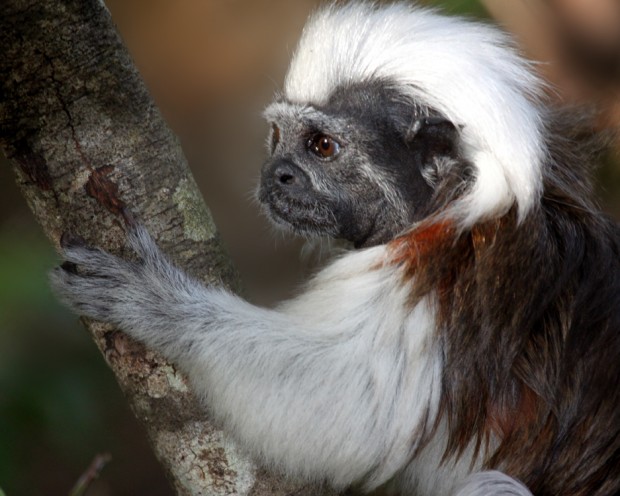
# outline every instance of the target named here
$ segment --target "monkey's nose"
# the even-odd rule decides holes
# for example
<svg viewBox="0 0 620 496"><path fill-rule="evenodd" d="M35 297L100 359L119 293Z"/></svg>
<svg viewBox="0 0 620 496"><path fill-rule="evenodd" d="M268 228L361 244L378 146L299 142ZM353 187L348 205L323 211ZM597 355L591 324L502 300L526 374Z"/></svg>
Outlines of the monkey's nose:
<svg viewBox="0 0 620 496"><path fill-rule="evenodd" d="M299 187L303 188L307 186L309 182L309 179L305 172L293 163L287 161L285 162L281 162L276 165L273 170L274 179L278 185L288 188L293 187Z"/></svg>
<svg viewBox="0 0 620 496"><path fill-rule="evenodd" d="M280 184L285 185L291 185L297 183L297 177L291 172L290 168L286 167L287 168L281 168L275 171L276 177Z"/></svg>

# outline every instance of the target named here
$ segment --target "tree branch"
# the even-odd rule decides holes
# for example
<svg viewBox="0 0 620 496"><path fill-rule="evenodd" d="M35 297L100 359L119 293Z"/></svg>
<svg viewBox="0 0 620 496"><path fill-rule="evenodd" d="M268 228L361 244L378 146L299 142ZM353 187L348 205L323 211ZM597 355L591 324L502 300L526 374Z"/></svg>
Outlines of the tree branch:
<svg viewBox="0 0 620 496"><path fill-rule="evenodd" d="M67 231L81 236L92 244L115 253L126 254L123 216L129 211L145 224L167 253L189 273L208 283L224 284L233 289L238 288L237 276L220 244L212 219L200 196L177 141L155 107L117 33L105 6L96 0L5 0L0 18L0 44L3 48L0 67L0 145L14 168L20 189L49 239L58 247L60 236ZM207 422L202 409L175 368L161 358L109 326L89 321L84 322L131 404L134 413L145 426L157 456L179 495L251 494L256 495L317 495L316 489L295 487L260 471L240 454L233 443Z"/></svg>

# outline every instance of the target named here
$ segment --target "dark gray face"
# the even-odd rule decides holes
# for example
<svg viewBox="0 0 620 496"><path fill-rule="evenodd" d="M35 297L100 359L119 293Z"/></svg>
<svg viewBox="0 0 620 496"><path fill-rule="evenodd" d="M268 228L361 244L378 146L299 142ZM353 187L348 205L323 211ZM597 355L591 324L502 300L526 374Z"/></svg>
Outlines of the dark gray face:
<svg viewBox="0 0 620 496"><path fill-rule="evenodd" d="M285 103L272 105L266 115L273 122L270 144L271 154L262 170L259 198L274 222L284 225L302 235L327 235L348 240L357 247L370 246L387 242L432 212L435 176L446 160L453 161L457 159L458 134L454 126L444 118L428 117L429 112L416 106L386 84L374 82L341 89L335 92L326 105L303 107Z"/></svg>

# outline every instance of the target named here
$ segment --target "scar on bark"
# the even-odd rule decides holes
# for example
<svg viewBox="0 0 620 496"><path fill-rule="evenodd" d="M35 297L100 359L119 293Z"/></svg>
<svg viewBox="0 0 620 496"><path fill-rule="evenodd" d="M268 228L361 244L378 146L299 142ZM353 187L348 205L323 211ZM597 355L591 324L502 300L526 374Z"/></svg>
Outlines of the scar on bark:
<svg viewBox="0 0 620 496"><path fill-rule="evenodd" d="M114 214L122 217L128 226L132 226L136 223L134 217L124 203L120 198L118 185L108 177L114 170L113 165L104 165L104 166L94 169L84 187L87 194L109 211Z"/></svg>

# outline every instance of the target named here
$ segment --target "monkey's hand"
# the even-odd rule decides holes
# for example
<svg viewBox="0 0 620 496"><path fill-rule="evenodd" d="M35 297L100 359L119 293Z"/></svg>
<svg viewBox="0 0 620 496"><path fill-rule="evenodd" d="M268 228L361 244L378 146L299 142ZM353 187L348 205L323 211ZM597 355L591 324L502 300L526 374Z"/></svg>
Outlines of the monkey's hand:
<svg viewBox="0 0 620 496"><path fill-rule="evenodd" d="M174 321L179 298L195 289L195 294L204 294L206 289L173 266L157 246L143 226L133 227L128 236L129 244L136 254L137 260L125 260L99 249L87 246L82 239L65 234L61 241L65 262L50 273L51 286L60 299L78 314L117 325L132 336L160 349L169 344L173 336L176 326L170 324Z"/></svg>

